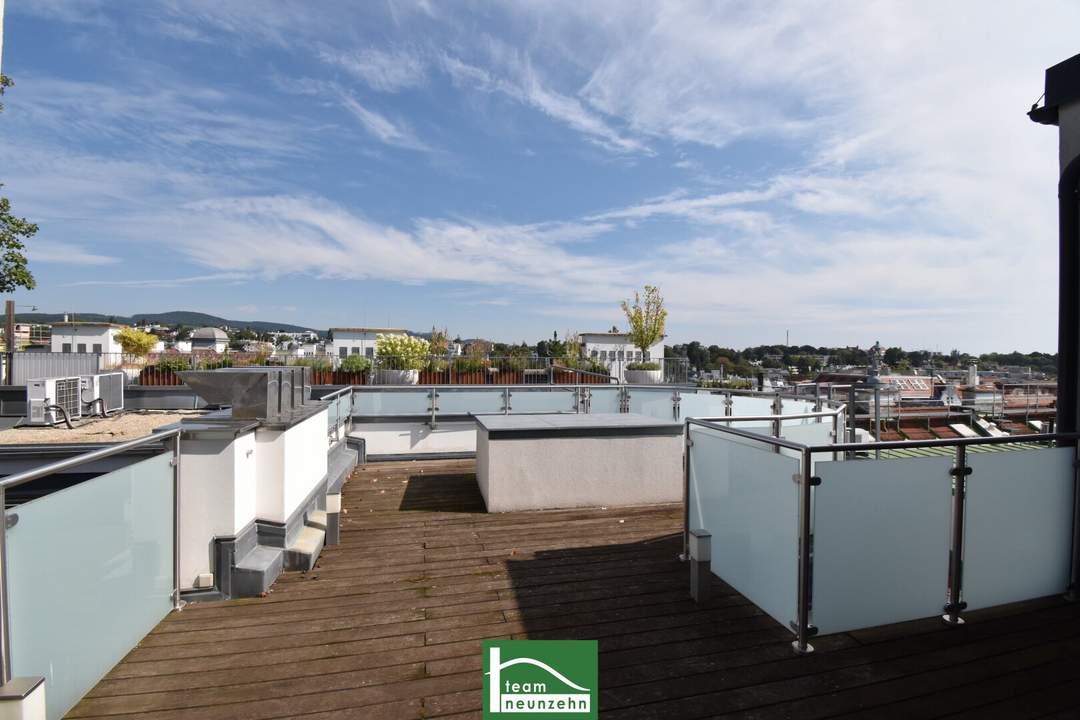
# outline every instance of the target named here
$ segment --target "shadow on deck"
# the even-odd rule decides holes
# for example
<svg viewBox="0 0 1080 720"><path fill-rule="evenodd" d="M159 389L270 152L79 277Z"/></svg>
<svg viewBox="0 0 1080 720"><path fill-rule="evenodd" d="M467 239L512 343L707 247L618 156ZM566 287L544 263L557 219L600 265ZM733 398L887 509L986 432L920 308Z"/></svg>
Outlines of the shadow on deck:
<svg viewBox="0 0 1080 720"><path fill-rule="evenodd" d="M793 657L789 633L718 579L710 603L701 607L688 600L688 569L676 560L682 516L678 505L497 514L483 514L470 461L372 464L358 469L345 487L341 545L326 549L314 572L283 575L267 598L195 605L166 619L75 708L70 717L224 718L480 718L481 642L485 638L599 639L602 718L799 717L1033 717L1052 714L1072 718L1080 693L1080 607L1052 599L975 614L960 628L945 628L935 619L814 639L817 654Z"/></svg>

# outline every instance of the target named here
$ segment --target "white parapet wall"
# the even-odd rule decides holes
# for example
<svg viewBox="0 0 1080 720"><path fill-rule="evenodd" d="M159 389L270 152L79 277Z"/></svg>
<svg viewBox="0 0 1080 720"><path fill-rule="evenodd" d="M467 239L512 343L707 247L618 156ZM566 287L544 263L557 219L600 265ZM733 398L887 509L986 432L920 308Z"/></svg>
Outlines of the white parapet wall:
<svg viewBox="0 0 1080 720"><path fill-rule="evenodd" d="M471 453L476 451L476 426L472 421L460 422L440 422L434 430L422 421L411 422L355 423L349 435L355 438L362 438L365 442L365 451L368 456L454 453Z"/></svg>
<svg viewBox="0 0 1080 720"><path fill-rule="evenodd" d="M180 507L180 582L182 590L194 588L198 575L212 573L213 541L215 537L234 536L256 519L256 474L257 470L255 432L249 432L236 438L186 439L181 442Z"/></svg>
<svg viewBox="0 0 1080 720"><path fill-rule="evenodd" d="M321 481L325 480L327 472L327 411L324 410L285 430L259 429L254 433L259 468L256 512L258 519L284 524Z"/></svg>
<svg viewBox="0 0 1080 720"><path fill-rule="evenodd" d="M683 461L684 442L681 425L633 415L568 415L564 416L534 416L538 422L573 423L581 427L510 431L479 426L477 432L477 480L489 512L586 507L646 505L681 501L683 494ZM528 416L516 416L519 422L528 422ZM621 427L613 428L607 423L617 423Z"/></svg>
<svg viewBox="0 0 1080 720"><path fill-rule="evenodd" d="M284 524L327 476L327 413L325 409L286 429L258 429L233 437L195 437L181 440L180 507L180 582L182 591L196 588L196 578L213 572L214 538L235 537L257 520Z"/></svg>

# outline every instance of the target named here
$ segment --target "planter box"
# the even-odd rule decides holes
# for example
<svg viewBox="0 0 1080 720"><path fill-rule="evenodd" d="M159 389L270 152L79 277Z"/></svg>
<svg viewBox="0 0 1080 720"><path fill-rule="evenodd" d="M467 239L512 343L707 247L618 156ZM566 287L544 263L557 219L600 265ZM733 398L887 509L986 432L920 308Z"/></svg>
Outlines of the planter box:
<svg viewBox="0 0 1080 720"><path fill-rule="evenodd" d="M472 370L462 371L454 370L450 377L450 383L460 385L479 385L486 384L486 370Z"/></svg>
<svg viewBox="0 0 1080 720"><path fill-rule="evenodd" d="M418 385L420 372L419 370L387 370L383 369L374 371L374 378L375 384L384 385Z"/></svg>
<svg viewBox="0 0 1080 720"><path fill-rule="evenodd" d="M419 384L427 385L450 384L450 374L449 370L433 370L427 369L419 371Z"/></svg>
<svg viewBox="0 0 1080 720"><path fill-rule="evenodd" d="M152 367L145 367L139 372L138 379L138 384L145 386L174 386L183 385L182 380L171 370L165 370Z"/></svg>
<svg viewBox="0 0 1080 720"><path fill-rule="evenodd" d="M495 372L489 372L488 377L488 383L496 385L512 385L521 383L519 371L508 370L504 371L500 370Z"/></svg>
<svg viewBox="0 0 1080 720"><path fill-rule="evenodd" d="M661 369L653 370L632 370L628 369L624 371L625 381L628 384L648 385L657 384L661 384L663 379L663 372Z"/></svg>
<svg viewBox="0 0 1080 720"><path fill-rule="evenodd" d="M367 371L345 371L317 370L313 369L311 383L317 385L362 385L367 384Z"/></svg>

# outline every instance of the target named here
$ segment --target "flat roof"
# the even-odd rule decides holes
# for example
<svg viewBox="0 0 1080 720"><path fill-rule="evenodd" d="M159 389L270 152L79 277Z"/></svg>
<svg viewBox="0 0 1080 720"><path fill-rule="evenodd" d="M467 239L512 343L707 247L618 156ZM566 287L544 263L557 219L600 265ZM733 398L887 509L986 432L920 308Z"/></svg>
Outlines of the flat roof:
<svg viewBox="0 0 1080 720"><path fill-rule="evenodd" d="M1045 73L1045 84L1044 89L1045 101L1043 107L1033 106L1028 115L1033 121L1043 124L1058 125L1058 109L1061 105L1065 105L1080 99L1080 53L1047 69Z"/></svg>
<svg viewBox="0 0 1080 720"><path fill-rule="evenodd" d="M332 327L328 329L332 332L368 332L391 333L406 333L407 331L401 328L367 327Z"/></svg>
<svg viewBox="0 0 1080 720"><path fill-rule="evenodd" d="M123 328L128 326L122 324L106 322L84 321L63 321L51 323L51 327L80 327L102 327Z"/></svg>

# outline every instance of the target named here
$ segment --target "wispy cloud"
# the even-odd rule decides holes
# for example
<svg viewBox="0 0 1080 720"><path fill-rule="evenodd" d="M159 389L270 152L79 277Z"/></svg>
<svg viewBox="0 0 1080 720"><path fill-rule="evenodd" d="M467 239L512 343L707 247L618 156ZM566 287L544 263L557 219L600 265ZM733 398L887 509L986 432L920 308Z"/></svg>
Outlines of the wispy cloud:
<svg viewBox="0 0 1080 720"><path fill-rule="evenodd" d="M133 288L173 288L193 285L215 283L232 283L237 284L245 282L250 278L249 274L230 272L219 272L195 276L146 279L104 279L80 281L65 284L69 287L89 287L93 286L102 287Z"/></svg>
<svg viewBox="0 0 1080 720"><path fill-rule="evenodd" d="M346 92L341 92L338 97L343 108L359 121L366 132L384 144L411 150L424 151L432 150L426 144L422 142L406 124L401 122L396 122L377 112L364 107L360 102Z"/></svg>
<svg viewBox="0 0 1080 720"><path fill-rule="evenodd" d="M649 148L643 143L616 130L598 114L586 108L580 100L551 89L543 83L529 61L510 55L505 76L468 63L456 57L444 54L441 59L441 66L458 87L469 88L482 92L499 93L542 112L553 119L566 125L607 149L621 153L650 153Z"/></svg>
<svg viewBox="0 0 1080 720"><path fill-rule="evenodd" d="M402 50L397 49L385 51L375 48L366 48L354 51L341 51L325 46L318 51L320 59L345 71L352 76L362 81L374 90L391 93L420 86L425 82L426 67L416 49Z"/></svg>
<svg viewBox="0 0 1080 720"><path fill-rule="evenodd" d="M118 263L122 260L117 257L105 255L93 252L82 246L61 242L56 242L45 240L32 240L28 243L27 254L29 260L35 263L48 263L91 266L110 265Z"/></svg>

